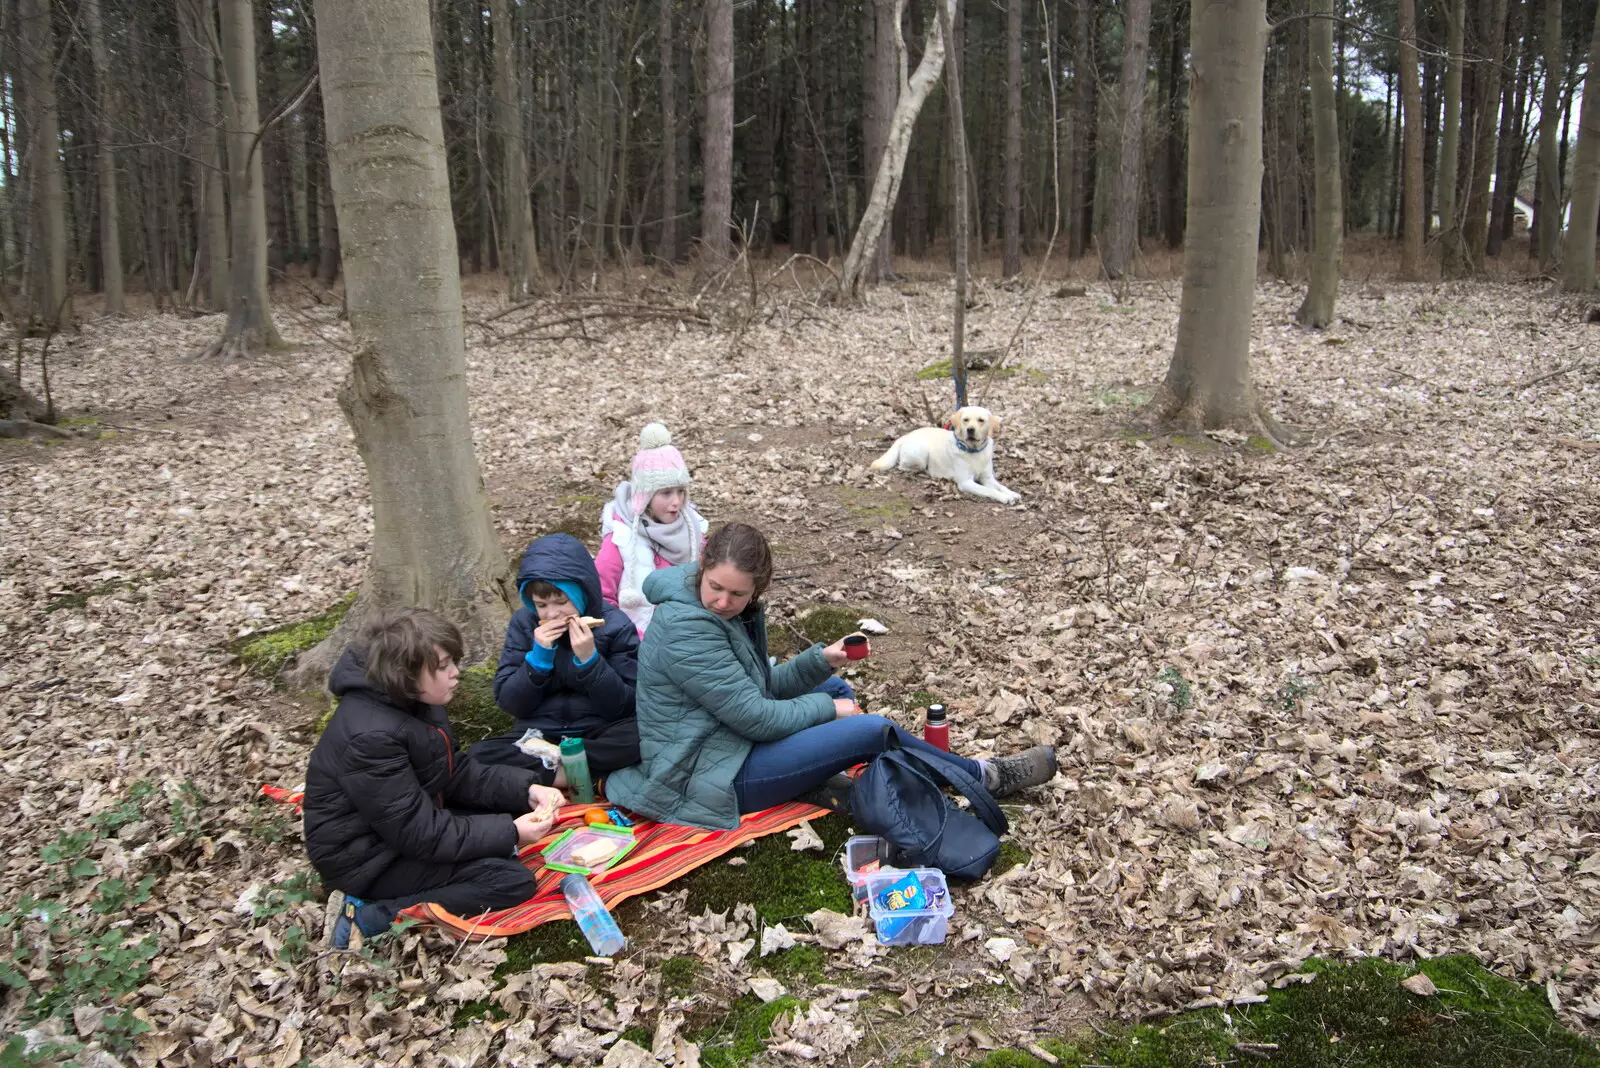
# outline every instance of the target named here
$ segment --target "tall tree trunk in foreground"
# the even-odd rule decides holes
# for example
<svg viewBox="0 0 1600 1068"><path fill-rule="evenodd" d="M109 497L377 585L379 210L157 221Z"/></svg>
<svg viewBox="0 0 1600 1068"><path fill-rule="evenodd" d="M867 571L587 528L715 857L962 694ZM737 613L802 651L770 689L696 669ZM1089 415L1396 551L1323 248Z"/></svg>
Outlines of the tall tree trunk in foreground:
<svg viewBox="0 0 1600 1068"><path fill-rule="evenodd" d="M734 85L733 24L733 0L707 0L706 95L702 147L705 181L702 219L703 269L709 272L723 267L732 255L729 230L732 214L733 91Z"/></svg>
<svg viewBox="0 0 1600 1068"><path fill-rule="evenodd" d="M523 117L519 91L520 79L514 60L516 36L509 0L491 0L492 29L495 51L493 74L494 119L502 153L501 255L508 282L508 297L513 303L525 300L533 286L536 262Z"/></svg>
<svg viewBox="0 0 1600 1068"><path fill-rule="evenodd" d="M1440 239L1442 266L1446 276L1458 276L1466 271L1466 254L1461 229L1461 216L1458 203L1458 168L1462 102L1462 71L1464 62L1465 12L1466 0L1447 0L1447 63L1444 81L1444 114L1438 172L1437 204L1441 231Z"/></svg>
<svg viewBox="0 0 1600 1068"><path fill-rule="evenodd" d="M1402 133L1403 230L1401 260L1401 277L1405 280L1417 280L1420 276L1423 250L1425 215L1423 188L1423 120L1418 62L1416 0L1399 0L1400 36L1401 40L1399 52L1401 100L1403 114Z"/></svg>
<svg viewBox="0 0 1600 1068"><path fill-rule="evenodd" d="M217 57L214 53L214 5L212 0L176 0L178 24L185 75L186 96L191 118L191 152L195 161L195 189L200 200L199 213L204 236L200 246L207 278L210 307L216 310L227 309L230 276L229 235L217 86Z"/></svg>
<svg viewBox="0 0 1600 1068"><path fill-rule="evenodd" d="M1140 178L1144 167L1143 146L1144 105L1148 68L1148 49L1151 17L1149 0L1125 0L1124 13L1123 54L1118 102L1120 113L1119 177L1112 189L1105 236L1100 250L1103 270L1109 278L1121 278L1133 269L1139 238Z"/></svg>
<svg viewBox="0 0 1600 1068"><path fill-rule="evenodd" d="M53 329L73 323L67 280L67 244L64 181L60 154L59 115L55 82L55 45L50 0L19 0L20 66L28 136L27 152L29 213L35 237L32 258L32 297L38 320Z"/></svg>
<svg viewBox="0 0 1600 1068"><path fill-rule="evenodd" d="M1592 292L1596 287L1596 231L1600 216L1600 12L1597 12L1581 108L1574 167L1570 218L1562 256L1564 289L1569 292Z"/></svg>
<svg viewBox="0 0 1600 1068"><path fill-rule="evenodd" d="M1177 341L1167 376L1150 409L1160 419L1191 429L1226 428L1272 436L1271 421L1261 410L1251 378L1249 348L1260 223L1263 83L1267 34L1266 0L1193 0L1191 18L1192 43L1186 248Z"/></svg>
<svg viewBox="0 0 1600 1068"><path fill-rule="evenodd" d="M368 473L373 507L373 555L355 603L340 628L293 669L297 685L316 684L344 642L375 611L400 604L432 608L461 627L471 661L492 653L501 642L512 593L506 558L495 533L470 431L458 256L426 4L418 0L318 0L315 11L328 145L355 353L338 395Z"/></svg>
<svg viewBox="0 0 1600 1068"><path fill-rule="evenodd" d="M1021 272L1020 222L1021 217L1022 125L1022 0L1006 0L1006 101L1004 143L1003 212L1003 277L1012 278Z"/></svg>
<svg viewBox="0 0 1600 1068"><path fill-rule="evenodd" d="M1306 296L1295 317L1300 325L1324 328L1332 323L1338 294L1343 232L1342 187L1339 130L1333 78L1333 29L1328 17L1313 17L1308 28L1309 74L1311 92L1314 168L1314 230L1310 282ZM1332 15L1332 0L1311 0L1312 15Z"/></svg>
<svg viewBox="0 0 1600 1068"><path fill-rule="evenodd" d="M282 345L271 317L268 292L267 249L268 242L256 76L256 56L251 0L220 0L219 8L225 84L231 250L227 324L222 337L200 355L235 357Z"/></svg>
<svg viewBox="0 0 1600 1068"><path fill-rule="evenodd" d="M101 0L86 0L82 9L87 24L95 83L95 120L100 201L99 222L104 310L107 315L120 315L124 311L122 261L118 223L119 219L115 155L111 147L112 139L110 65L101 14Z"/></svg>
<svg viewBox="0 0 1600 1068"><path fill-rule="evenodd" d="M1562 36L1562 0L1545 0L1544 21L1541 35L1545 64L1545 81L1541 103L1538 147L1537 188L1533 240L1541 273L1552 272L1560 257L1560 240L1563 197L1563 179L1558 164L1558 143L1562 94L1565 75L1565 51Z"/></svg>
<svg viewBox="0 0 1600 1068"><path fill-rule="evenodd" d="M1472 171L1462 232L1470 269L1481 272L1485 267L1490 219L1490 184L1495 171L1499 128L1497 118L1499 104L1507 9L1507 0L1480 0L1481 49L1484 60L1479 66L1474 78L1478 122L1472 157Z"/></svg>
<svg viewBox="0 0 1600 1068"><path fill-rule="evenodd" d="M900 88L883 155L874 178L868 204L845 259L840 282L841 293L858 298L875 248L879 243L896 201L918 116L940 75L946 56L946 41L941 29L941 16L929 13L922 56L914 73ZM937 0L945 19L953 19L959 0ZM897 65L903 70L903 62L897 59Z"/></svg>

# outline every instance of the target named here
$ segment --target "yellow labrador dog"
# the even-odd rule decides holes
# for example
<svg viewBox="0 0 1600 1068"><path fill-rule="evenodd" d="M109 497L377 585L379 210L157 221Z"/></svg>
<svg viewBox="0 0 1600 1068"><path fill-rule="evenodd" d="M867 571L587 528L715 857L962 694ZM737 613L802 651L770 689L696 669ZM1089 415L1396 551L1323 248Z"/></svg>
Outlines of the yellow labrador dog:
<svg viewBox="0 0 1600 1068"><path fill-rule="evenodd" d="M957 410L951 429L922 427L898 438L884 454L871 464L872 469L883 471L896 469L908 472L924 472L934 478L954 481L961 492L1007 504L1015 503L1021 495L997 482L994 474L992 430L998 424L985 407L969 406Z"/></svg>

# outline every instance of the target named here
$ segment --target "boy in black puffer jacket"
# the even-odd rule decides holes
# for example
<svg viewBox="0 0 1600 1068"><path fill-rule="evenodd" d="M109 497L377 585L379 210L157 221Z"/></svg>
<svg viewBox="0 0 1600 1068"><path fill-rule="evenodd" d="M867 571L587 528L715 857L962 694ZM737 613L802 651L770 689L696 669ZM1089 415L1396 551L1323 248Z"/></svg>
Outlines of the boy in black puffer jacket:
<svg viewBox="0 0 1600 1068"><path fill-rule="evenodd" d="M471 755L486 764L503 764L543 772L543 763L515 747L528 729L535 728L552 744L569 737L582 737L591 771L596 777L640 761L635 698L639 638L633 622L618 608L603 601L599 573L583 543L568 534L551 534L535 540L524 553L518 572L518 588L524 605L511 618L493 685L499 707L514 718L513 730L473 745ZM592 628L583 622L583 615L603 619L603 625Z"/></svg>
<svg viewBox="0 0 1600 1068"><path fill-rule="evenodd" d="M307 852L324 882L343 895L332 935L334 948L348 948L353 926L369 937L388 929L400 909L429 901L463 917L516 905L533 895L534 876L516 857L516 849L537 842L550 828L564 796L527 770L487 766L458 751L444 709L456 685L463 642L457 627L426 609L399 609L382 613L344 653L330 676L330 689L339 699L338 707L310 757L303 804Z"/></svg>

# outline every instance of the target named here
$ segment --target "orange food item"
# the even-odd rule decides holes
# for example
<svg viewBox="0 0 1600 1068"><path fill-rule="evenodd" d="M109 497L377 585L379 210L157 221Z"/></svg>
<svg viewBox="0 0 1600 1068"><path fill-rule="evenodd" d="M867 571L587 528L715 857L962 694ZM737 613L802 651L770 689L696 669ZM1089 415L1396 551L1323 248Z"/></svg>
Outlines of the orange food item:
<svg viewBox="0 0 1600 1068"><path fill-rule="evenodd" d="M608 815L604 809L594 808L585 810L583 818L586 825L602 825L609 824L610 820Z"/></svg>

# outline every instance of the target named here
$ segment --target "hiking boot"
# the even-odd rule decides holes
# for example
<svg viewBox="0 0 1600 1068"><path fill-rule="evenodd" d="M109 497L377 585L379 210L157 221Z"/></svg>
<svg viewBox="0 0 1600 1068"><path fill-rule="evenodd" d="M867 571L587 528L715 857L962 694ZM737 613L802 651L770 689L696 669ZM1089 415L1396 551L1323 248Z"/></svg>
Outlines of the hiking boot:
<svg viewBox="0 0 1600 1068"><path fill-rule="evenodd" d="M1041 785L1053 778L1057 770L1057 762L1054 747L1039 744L1020 753L984 762L985 785L995 798L1005 797L1025 789Z"/></svg>
<svg viewBox="0 0 1600 1068"><path fill-rule="evenodd" d="M804 803L827 809L832 812L848 814L851 794L855 779L847 773L841 772L831 777L826 782L796 799Z"/></svg>
<svg viewBox="0 0 1600 1068"><path fill-rule="evenodd" d="M332 916L332 923L326 934L327 941L331 949L344 950L351 948L352 932L360 929L356 921L356 912L365 904L363 900L335 889L330 896L326 915Z"/></svg>

